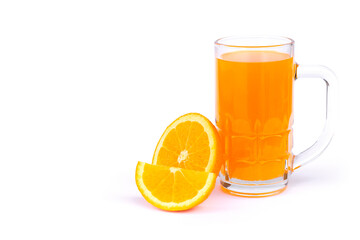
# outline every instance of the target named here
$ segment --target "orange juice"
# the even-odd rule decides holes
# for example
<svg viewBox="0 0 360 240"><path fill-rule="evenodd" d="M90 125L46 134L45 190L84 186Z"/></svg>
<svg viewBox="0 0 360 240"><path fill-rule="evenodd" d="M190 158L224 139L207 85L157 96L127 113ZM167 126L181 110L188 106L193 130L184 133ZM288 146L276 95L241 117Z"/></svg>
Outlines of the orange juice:
<svg viewBox="0 0 360 240"><path fill-rule="evenodd" d="M293 86L295 71L295 66L292 58L288 54L272 51L236 51L223 54L216 60L217 67L216 94L216 122L223 145L224 162L221 172L226 178L250 181L262 181L281 177L286 174L293 157L291 152L292 146L293 100Z"/></svg>

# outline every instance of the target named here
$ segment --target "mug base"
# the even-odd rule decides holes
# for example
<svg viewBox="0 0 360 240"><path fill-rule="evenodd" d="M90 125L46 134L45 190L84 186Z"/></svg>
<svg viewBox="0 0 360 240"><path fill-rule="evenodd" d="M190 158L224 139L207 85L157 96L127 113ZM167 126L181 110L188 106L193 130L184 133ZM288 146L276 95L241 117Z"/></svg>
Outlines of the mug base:
<svg viewBox="0 0 360 240"><path fill-rule="evenodd" d="M288 179L280 178L273 179L264 181L253 181L237 180L231 179L231 181L226 181L220 173L220 181L222 190L226 193L237 196L244 197L254 198L265 197L276 195L284 191L287 187Z"/></svg>

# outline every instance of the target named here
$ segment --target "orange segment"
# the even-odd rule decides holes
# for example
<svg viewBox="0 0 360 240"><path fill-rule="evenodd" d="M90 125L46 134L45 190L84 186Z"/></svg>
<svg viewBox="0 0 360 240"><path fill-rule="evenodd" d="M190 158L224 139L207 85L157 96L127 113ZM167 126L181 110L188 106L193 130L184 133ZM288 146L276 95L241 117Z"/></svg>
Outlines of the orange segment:
<svg viewBox="0 0 360 240"><path fill-rule="evenodd" d="M168 126L159 141L154 154L152 163L156 165L161 165L209 172L218 173L221 165L219 149L219 137L216 129L208 119L200 114L196 113L190 113L180 117Z"/></svg>
<svg viewBox="0 0 360 240"><path fill-rule="evenodd" d="M139 190L146 200L153 205L161 209L171 211L180 211L189 209L201 203L209 196L215 185L216 177L215 173L201 172L179 168L147 164L139 161L136 168L136 183Z"/></svg>

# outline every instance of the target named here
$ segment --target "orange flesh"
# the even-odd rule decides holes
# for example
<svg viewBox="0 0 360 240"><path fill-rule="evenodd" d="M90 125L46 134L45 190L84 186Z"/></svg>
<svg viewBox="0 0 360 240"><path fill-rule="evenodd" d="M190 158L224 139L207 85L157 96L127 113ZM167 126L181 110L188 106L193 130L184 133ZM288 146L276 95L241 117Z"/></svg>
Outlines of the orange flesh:
<svg viewBox="0 0 360 240"><path fill-rule="evenodd" d="M139 161L136 170L136 183L140 192L148 202L161 209L171 211L178 211L190 209L204 201L211 193L215 185L216 179L216 175L212 173L165 166L147 164Z"/></svg>
<svg viewBox="0 0 360 240"><path fill-rule="evenodd" d="M170 131L165 139L157 157L157 164L176 167L191 169L199 171L204 171L208 164L210 153L209 143L208 136L204 130L203 126L199 123L190 121L186 121L177 125L176 127Z"/></svg>

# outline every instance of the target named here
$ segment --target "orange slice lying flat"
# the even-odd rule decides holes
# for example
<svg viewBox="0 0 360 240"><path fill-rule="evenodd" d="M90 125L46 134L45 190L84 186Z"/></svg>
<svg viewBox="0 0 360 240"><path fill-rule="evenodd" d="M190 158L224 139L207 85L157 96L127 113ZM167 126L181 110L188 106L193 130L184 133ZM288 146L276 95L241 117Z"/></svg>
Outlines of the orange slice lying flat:
<svg viewBox="0 0 360 240"><path fill-rule="evenodd" d="M171 211L180 211L189 209L201 203L209 196L215 185L216 177L214 173L196 171L178 168L147 164L148 163L138 162L136 169L136 183L139 190L146 200L153 205L161 209Z"/></svg>
<svg viewBox="0 0 360 240"><path fill-rule="evenodd" d="M190 169L200 171L212 172L218 174L221 164L219 150L219 137L216 129L208 119L200 114L196 113L189 113L178 118L168 126L158 142L153 158L152 164Z"/></svg>

